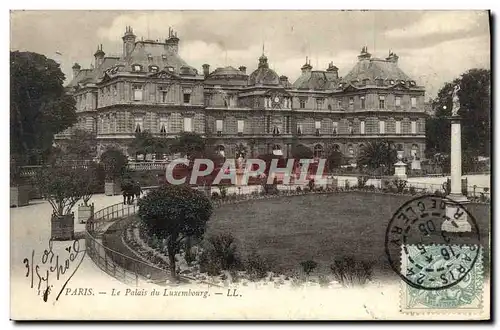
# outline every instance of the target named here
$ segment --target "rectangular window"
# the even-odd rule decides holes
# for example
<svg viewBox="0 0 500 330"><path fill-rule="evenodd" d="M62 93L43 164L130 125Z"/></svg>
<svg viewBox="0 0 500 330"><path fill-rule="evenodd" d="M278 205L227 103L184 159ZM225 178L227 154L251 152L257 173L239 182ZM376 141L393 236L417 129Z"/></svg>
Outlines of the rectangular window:
<svg viewBox="0 0 500 330"><path fill-rule="evenodd" d="M395 99L395 106L397 107L401 107L401 98L400 96L396 96Z"/></svg>
<svg viewBox="0 0 500 330"><path fill-rule="evenodd" d="M383 120L379 121L379 133L381 134L385 134L385 121L381 121Z"/></svg>
<svg viewBox="0 0 500 330"><path fill-rule="evenodd" d="M354 109L354 99L355 98L351 97L349 99L349 109L352 110Z"/></svg>
<svg viewBox="0 0 500 330"><path fill-rule="evenodd" d="M417 132L416 127L416 123L417 122L413 121L411 123L411 134L416 134Z"/></svg>
<svg viewBox="0 0 500 330"><path fill-rule="evenodd" d="M366 101L364 96L362 96L360 97L361 103L361 109L365 109L366 107Z"/></svg>
<svg viewBox="0 0 500 330"><path fill-rule="evenodd" d="M302 135L303 131L302 124L297 124L297 133L298 135Z"/></svg>
<svg viewBox="0 0 500 330"><path fill-rule="evenodd" d="M268 115L266 117L266 133L270 133L271 130L270 126L271 128L271 117L272 116Z"/></svg>
<svg viewBox="0 0 500 330"><path fill-rule="evenodd" d="M304 99L300 99L299 103L300 101L300 108L303 109L305 108L306 101Z"/></svg>
<svg viewBox="0 0 500 330"><path fill-rule="evenodd" d="M223 120L216 120L216 131L218 132L222 132L223 130Z"/></svg>
<svg viewBox="0 0 500 330"><path fill-rule="evenodd" d="M237 123L238 132L239 134L243 134L244 130L244 120L238 120Z"/></svg>
<svg viewBox="0 0 500 330"><path fill-rule="evenodd" d="M333 129L332 130L332 134L336 135L338 132L338 122L333 122L332 125Z"/></svg>
<svg viewBox="0 0 500 330"><path fill-rule="evenodd" d="M163 117L161 117L160 120L160 133L162 134L166 134L167 132L167 118Z"/></svg>
<svg viewBox="0 0 500 330"><path fill-rule="evenodd" d="M338 100L337 104L338 106L338 108L339 110L343 108L342 105L342 100Z"/></svg>
<svg viewBox="0 0 500 330"><path fill-rule="evenodd" d="M323 103L324 101L321 97L320 99L316 99L316 109L323 109Z"/></svg>
<svg viewBox="0 0 500 330"><path fill-rule="evenodd" d="M401 134L401 123L400 121L396 121L396 134Z"/></svg>
<svg viewBox="0 0 500 330"><path fill-rule="evenodd" d="M133 88L133 93L134 101L141 101L143 98L143 90L142 86L138 85L135 85Z"/></svg>
<svg viewBox="0 0 500 330"><path fill-rule="evenodd" d="M365 123L366 122L362 121L360 123L360 134L365 134Z"/></svg>
<svg viewBox="0 0 500 330"><path fill-rule="evenodd" d="M321 121L315 121L315 129L321 129Z"/></svg>
<svg viewBox="0 0 500 330"><path fill-rule="evenodd" d="M192 132L192 118L190 117L185 117L184 120L184 131L187 132Z"/></svg>
<svg viewBox="0 0 500 330"><path fill-rule="evenodd" d="M379 97L379 108L381 109L385 109L385 96L381 95Z"/></svg>
<svg viewBox="0 0 500 330"><path fill-rule="evenodd" d="M189 104L190 102L191 94L189 93L184 93L183 96L183 103L185 104Z"/></svg>
<svg viewBox="0 0 500 330"><path fill-rule="evenodd" d="M286 134L290 134L290 116L286 116L285 119L285 132Z"/></svg>
<svg viewBox="0 0 500 330"><path fill-rule="evenodd" d="M135 124L134 131L135 133L139 133L143 131L143 118L139 117L136 117L135 120Z"/></svg>
<svg viewBox="0 0 500 330"><path fill-rule="evenodd" d="M416 97L411 97L411 106L412 108L416 108L417 106L417 101Z"/></svg>
<svg viewBox="0 0 500 330"><path fill-rule="evenodd" d="M162 90L161 93L162 99L162 103L167 103L168 97L167 99L168 91L164 90Z"/></svg>

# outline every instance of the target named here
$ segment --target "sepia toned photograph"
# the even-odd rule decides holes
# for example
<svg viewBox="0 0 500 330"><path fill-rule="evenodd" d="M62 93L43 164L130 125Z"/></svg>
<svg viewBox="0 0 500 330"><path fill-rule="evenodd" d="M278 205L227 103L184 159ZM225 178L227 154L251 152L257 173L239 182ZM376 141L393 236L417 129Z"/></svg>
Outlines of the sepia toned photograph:
<svg viewBox="0 0 500 330"><path fill-rule="evenodd" d="M491 320L491 106L491 15L490 11L300 10L163 10L151 11L67 10L11 10L10 23L10 319L16 321L43 320L215 320L268 321Z"/></svg>

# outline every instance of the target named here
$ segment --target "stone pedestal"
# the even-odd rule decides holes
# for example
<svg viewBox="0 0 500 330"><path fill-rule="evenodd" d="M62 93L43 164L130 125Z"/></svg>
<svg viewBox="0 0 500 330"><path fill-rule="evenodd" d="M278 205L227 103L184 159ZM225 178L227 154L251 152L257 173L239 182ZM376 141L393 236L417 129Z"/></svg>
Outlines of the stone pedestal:
<svg viewBox="0 0 500 330"><path fill-rule="evenodd" d="M21 185L17 186L11 186L10 189L10 207L15 207L28 205L29 204L30 196L30 192L31 190L29 186L25 185Z"/></svg>
<svg viewBox="0 0 500 330"><path fill-rule="evenodd" d="M462 195L462 168L461 145L461 128L460 119L457 115L450 118L451 122L451 153L450 157L451 179L451 189L450 193L447 197L452 200L463 205L469 202L466 196ZM471 226L468 220L467 213L460 210L457 211L457 205L452 203L446 204L446 215L451 220L446 220L442 225L441 231L454 232L471 232Z"/></svg>
<svg viewBox="0 0 500 330"><path fill-rule="evenodd" d="M397 154L398 162L394 164L395 171L394 172L394 176L396 179L405 180L407 179L406 169L407 165L402 161L403 157L403 151L397 151Z"/></svg>
<svg viewBox="0 0 500 330"><path fill-rule="evenodd" d="M446 215L449 220L445 220L442 225L441 228L442 231L451 232L471 232L471 226L468 220L468 215L463 209L459 208L457 204L453 203L446 203L445 210ZM464 206L469 203L468 199L464 195L460 194L451 194L446 197Z"/></svg>

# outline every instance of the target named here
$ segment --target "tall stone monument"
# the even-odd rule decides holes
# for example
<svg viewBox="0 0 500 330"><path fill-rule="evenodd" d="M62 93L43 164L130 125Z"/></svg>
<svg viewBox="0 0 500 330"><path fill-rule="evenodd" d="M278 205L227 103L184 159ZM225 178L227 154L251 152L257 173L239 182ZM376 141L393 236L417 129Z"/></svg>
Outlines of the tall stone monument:
<svg viewBox="0 0 500 330"><path fill-rule="evenodd" d="M466 196L462 194L461 184L462 168L461 131L461 119L458 113L460 106L458 92L461 86L455 85L452 96L453 101L452 114L450 118L451 124L451 160L450 164L451 172L451 189L448 198L463 205L469 202ZM453 232L471 232L471 226L469 222L467 213L462 211L453 203L446 204L446 215L448 218L442 225L442 231Z"/></svg>

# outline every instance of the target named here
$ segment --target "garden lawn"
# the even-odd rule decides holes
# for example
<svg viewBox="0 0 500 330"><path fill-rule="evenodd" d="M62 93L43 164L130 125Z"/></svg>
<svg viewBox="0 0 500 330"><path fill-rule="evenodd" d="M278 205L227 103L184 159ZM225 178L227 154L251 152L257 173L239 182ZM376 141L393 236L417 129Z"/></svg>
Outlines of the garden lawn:
<svg viewBox="0 0 500 330"><path fill-rule="evenodd" d="M335 257L351 256L359 260L374 262L374 279L396 279L397 275L391 269L384 250L385 234L387 226L394 212L405 202L409 200L411 196L399 196L357 192L332 194L315 194L245 202L235 205L226 205L215 210L208 224L207 235L223 232L232 233L237 240L239 249L244 256L254 250L272 261L274 271L286 274L292 274L300 270L300 262L312 259L318 263L317 273L327 274ZM488 245L490 214L488 205L471 204L467 207L475 217L481 232L482 243L486 248L486 254L489 254ZM485 268L488 269L488 261L485 257Z"/></svg>

